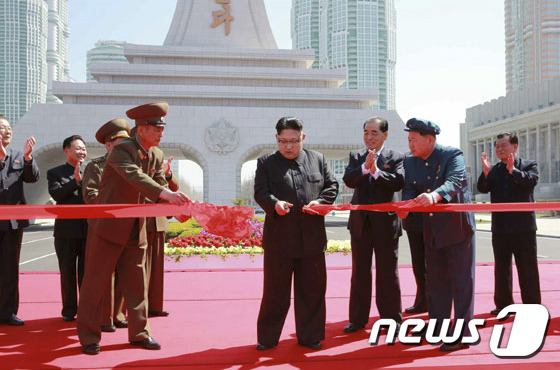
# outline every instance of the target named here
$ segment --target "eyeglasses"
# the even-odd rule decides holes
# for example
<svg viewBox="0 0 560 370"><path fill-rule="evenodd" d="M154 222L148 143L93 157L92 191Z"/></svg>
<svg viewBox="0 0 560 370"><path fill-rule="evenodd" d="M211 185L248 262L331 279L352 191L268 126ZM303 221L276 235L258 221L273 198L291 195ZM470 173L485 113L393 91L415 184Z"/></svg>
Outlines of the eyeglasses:
<svg viewBox="0 0 560 370"><path fill-rule="evenodd" d="M294 139L290 140L282 139L277 139L278 143L282 145L296 145L300 143L301 141L301 139Z"/></svg>
<svg viewBox="0 0 560 370"><path fill-rule="evenodd" d="M10 127L4 127L0 126L0 131L5 132L12 132L12 128Z"/></svg>

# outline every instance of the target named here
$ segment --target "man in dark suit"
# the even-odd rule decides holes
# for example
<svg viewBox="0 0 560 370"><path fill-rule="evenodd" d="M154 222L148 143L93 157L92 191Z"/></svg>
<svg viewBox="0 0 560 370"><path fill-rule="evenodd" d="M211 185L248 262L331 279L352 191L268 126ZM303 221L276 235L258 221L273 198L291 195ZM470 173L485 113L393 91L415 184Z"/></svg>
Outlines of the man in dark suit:
<svg viewBox="0 0 560 370"><path fill-rule="evenodd" d="M372 293L372 254L375 250L376 282L376 303L381 318L394 319L399 326L402 320L401 293L398 272L398 239L402 233L401 222L395 213L358 211L351 211L348 224L351 236L352 254L352 272L349 311L349 324L343 329L347 334L362 329L368 323ZM343 179L347 186L354 189L351 204L376 204L397 201L396 192L401 191L404 181L403 154L385 147L384 143L388 136L388 121L380 117L372 117L363 124L363 138L366 148L350 152L350 158Z"/></svg>
<svg viewBox="0 0 560 370"><path fill-rule="evenodd" d="M123 118L116 118L107 122L98 129L95 136L97 141L105 146L107 152L104 156L93 159L85 168L82 181L82 192L85 203L90 204L98 204L99 186L108 155L114 146L121 142L124 138L128 138L131 130L129 122ZM118 281L118 277L114 273L110 285L106 288L102 299L101 331L106 332L115 332L117 328L127 328L128 326L124 312L124 301Z"/></svg>
<svg viewBox="0 0 560 370"><path fill-rule="evenodd" d="M541 304L541 298L537 256L536 231L536 221L534 212L492 212L492 242L495 261L495 287L494 300L496 308L490 312L495 316L505 307L514 303L512 287L512 254L515 258L521 291L522 302L526 304ZM533 193L539 177L537 163L532 160L528 160L517 157L518 137L511 133L503 133L498 135L494 144L496 155L501 161L492 167L486 152L481 154L483 170L478 180L477 188L482 193L490 193L491 203L526 202L535 202Z"/></svg>
<svg viewBox="0 0 560 370"><path fill-rule="evenodd" d="M100 320L101 316L100 307L103 292L110 283L112 274L116 270L118 274L128 313L128 337L131 345L157 351L162 347L152 339L147 317L148 313L146 279L144 265L146 246L146 235L145 218L122 218L118 219L90 219L86 251L88 249L85 273L81 289L77 320L77 330L83 352L87 354L98 354L100 350L99 343L101 336ZM163 172L163 152L157 148L162 137L168 105L164 101L136 107L133 114L138 130L136 137L124 139L112 149L107 159L99 187L98 204L133 204L144 203L144 198L148 198L155 202L162 200L182 206L188 199L185 194L171 191L161 184L165 182L165 176Z"/></svg>
<svg viewBox="0 0 560 370"><path fill-rule="evenodd" d="M0 204L7 205L19 205L26 204L23 187L23 183L33 183L39 180L39 169L31 154L36 141L33 137L27 139L22 152L8 148L12 138L12 128L6 117L0 115ZM5 220L0 222L0 324L19 326L24 325L23 321L16 316L19 304L19 263L23 232L23 228L29 225L29 220Z"/></svg>
<svg viewBox="0 0 560 370"><path fill-rule="evenodd" d="M299 344L312 349L321 349L325 331L326 309L325 303L326 281L326 272L324 252L327 244L326 232L323 215L302 213L302 206L313 204L333 204L338 192L338 184L322 154L302 148L305 137L302 120L294 117L283 117L276 124L278 151L258 158L255 179L255 200L266 212L263 234L264 262L264 280L263 295L257 324L258 338L257 350L271 349L277 345L290 304L292 275L294 279L294 294L296 333Z"/></svg>
<svg viewBox="0 0 560 370"><path fill-rule="evenodd" d="M54 243L59 266L62 300L63 305L62 316L64 321L73 321L77 311L77 294L83 278L85 262L85 250L87 235L87 219L56 219L54 226ZM51 169L47 171L48 191L57 204L84 204L81 188L82 182L81 164L85 161L87 154L85 143L80 135L73 135L63 140L63 148L66 159L66 163Z"/></svg>
<svg viewBox="0 0 560 370"><path fill-rule="evenodd" d="M450 318L452 305L455 313L455 320L464 318L464 326L458 342L450 344L442 344L440 351L452 351L468 348L459 340L464 336L470 335L467 325L473 317L474 293L474 250L475 240L474 235L475 225L473 212L437 212L431 213L423 212L423 230L426 259L428 295L428 311L431 319L437 319L440 329L443 319ZM471 203L471 198L468 187L463 155L459 149L438 145L435 138L440 132L440 127L430 121L413 118L407 121L408 140L411 156L407 156L404 161L405 183L403 190L403 200L414 199L413 205L425 207L441 202L446 203ZM406 218L408 212L399 212L400 218Z"/></svg>

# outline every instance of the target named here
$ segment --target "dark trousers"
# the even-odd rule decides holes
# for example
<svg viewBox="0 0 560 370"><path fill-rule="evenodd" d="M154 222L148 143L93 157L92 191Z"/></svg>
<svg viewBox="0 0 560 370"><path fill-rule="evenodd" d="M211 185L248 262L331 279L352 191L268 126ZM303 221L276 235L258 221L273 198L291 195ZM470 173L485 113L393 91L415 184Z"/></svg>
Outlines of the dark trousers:
<svg viewBox="0 0 560 370"><path fill-rule="evenodd" d="M148 287L148 297L149 311L163 311L163 303L164 299L163 295L164 285L164 256L165 234L163 231L159 232L148 232L147 237L148 245L146 253L146 274L149 282Z"/></svg>
<svg viewBox="0 0 560 370"><path fill-rule="evenodd" d="M522 302L526 304L541 304L541 298L537 255L536 232L532 232L506 234L492 234L492 242L495 261L495 288L494 299L496 307L500 309L514 303L513 297L512 278L512 256L514 256L518 273L520 289L521 289Z"/></svg>
<svg viewBox="0 0 560 370"><path fill-rule="evenodd" d="M422 231L407 231L407 236L409 241L413 271L417 287L415 300L413 306L420 308L427 307L428 304L426 282L426 272L425 249L423 235Z"/></svg>
<svg viewBox="0 0 560 370"><path fill-rule="evenodd" d="M326 312L325 296L326 290L326 272L325 257L323 253L311 257L296 259L286 257L279 253L270 253L265 250L264 257L264 280L263 293L257 325L258 343L269 346L277 346L290 304L292 279L294 276L294 298L296 329L297 340L301 344L311 344L324 340L325 334Z"/></svg>
<svg viewBox="0 0 560 370"><path fill-rule="evenodd" d="M468 322L473 319L474 293L474 251L475 239L474 235L461 244L440 248L435 247L433 241L425 240L428 298L428 308L430 318L437 319L440 326L443 319L450 318L453 306L456 319L464 318L463 336L469 336L470 332L467 327Z"/></svg>
<svg viewBox="0 0 560 370"><path fill-rule="evenodd" d="M8 319L12 314L16 315L18 311L19 301L19 292L18 288L19 280L19 268L21 245L22 243L23 229L15 230L0 230L0 319Z"/></svg>
<svg viewBox="0 0 560 370"><path fill-rule="evenodd" d="M402 322L402 313L401 294L398 270L398 238L380 238L377 231L370 230L369 223L365 228L360 238L351 237L352 253L352 271L349 310L349 322L359 326L366 325L369 319L372 293L372 254L375 253L376 281L376 304L381 318L387 318L392 319L399 323Z"/></svg>
<svg viewBox="0 0 560 370"><path fill-rule="evenodd" d="M55 237L54 243L59 266L61 291L63 308L62 309L62 316L73 317L77 314L78 302L78 293L84 274L86 239L74 239Z"/></svg>

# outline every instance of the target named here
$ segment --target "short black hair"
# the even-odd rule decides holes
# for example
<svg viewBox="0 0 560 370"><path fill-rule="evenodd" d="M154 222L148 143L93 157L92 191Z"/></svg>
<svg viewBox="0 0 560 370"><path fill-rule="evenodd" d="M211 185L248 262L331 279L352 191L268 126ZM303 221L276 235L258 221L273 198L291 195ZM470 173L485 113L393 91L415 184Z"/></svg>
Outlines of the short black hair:
<svg viewBox="0 0 560 370"><path fill-rule="evenodd" d="M385 119L381 117L370 117L372 118L368 118L363 124L363 128L365 131L365 126L369 123L374 122L378 122L380 131L384 133L388 131L388 121Z"/></svg>
<svg viewBox="0 0 560 370"><path fill-rule="evenodd" d="M515 133L507 132L502 132L497 135L497 139L508 138L508 141L513 145L518 145L519 140L517 135ZM494 147L496 144L496 140L494 143Z"/></svg>
<svg viewBox="0 0 560 370"><path fill-rule="evenodd" d="M277 134L279 134L285 129L291 129L296 130L300 132L303 130L303 121L300 119L296 117L283 117L281 118L280 118L276 125Z"/></svg>
<svg viewBox="0 0 560 370"><path fill-rule="evenodd" d="M73 135L71 136L66 138L63 142L63 150L70 147L71 146L73 141L78 140L82 140L80 141L84 142L83 138L79 135Z"/></svg>

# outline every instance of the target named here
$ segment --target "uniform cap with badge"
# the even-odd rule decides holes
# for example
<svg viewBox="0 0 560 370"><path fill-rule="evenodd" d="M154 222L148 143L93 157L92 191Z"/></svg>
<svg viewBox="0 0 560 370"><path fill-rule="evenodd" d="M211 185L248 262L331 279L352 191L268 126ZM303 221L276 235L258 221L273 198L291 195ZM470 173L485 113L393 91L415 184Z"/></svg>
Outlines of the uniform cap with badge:
<svg viewBox="0 0 560 370"><path fill-rule="evenodd" d="M441 131L438 125L430 121L422 119L416 118L412 118L407 121L404 131L411 132L417 132L423 134L432 135L434 136L440 134Z"/></svg>
<svg viewBox="0 0 560 370"><path fill-rule="evenodd" d="M123 118L118 118L110 120L106 123L97 131L95 136L97 141L102 144L109 142L118 138L126 138L130 137L130 131L131 127L129 121Z"/></svg>
<svg viewBox="0 0 560 370"><path fill-rule="evenodd" d="M166 125L165 120L165 116L167 115L169 108L168 102L156 102L154 103L144 104L131 109L126 112L127 117L135 120L136 126L140 126L149 125L157 127L163 127Z"/></svg>

